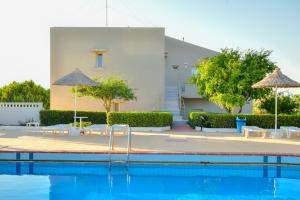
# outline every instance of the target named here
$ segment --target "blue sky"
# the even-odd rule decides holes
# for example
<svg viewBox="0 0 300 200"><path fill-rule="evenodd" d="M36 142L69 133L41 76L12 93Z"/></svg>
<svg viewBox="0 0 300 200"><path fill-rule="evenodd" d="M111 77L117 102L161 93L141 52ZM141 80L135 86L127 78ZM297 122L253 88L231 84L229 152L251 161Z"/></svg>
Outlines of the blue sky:
<svg viewBox="0 0 300 200"><path fill-rule="evenodd" d="M167 35L180 39L184 37L185 41L215 50L227 47L231 48L248 49L264 49L273 50L272 60L276 62L285 74L300 82L300 0L294 0L174 0L108 0L108 16L109 26L144 26L149 27L154 26L165 27ZM0 41L0 67L1 71L0 86L7 84L13 80L20 81L28 79L32 79L45 87L49 87L50 55L49 27L54 26L105 26L105 0L46 0L42 1L36 0L11 0L1 2L0 11L1 34Z"/></svg>

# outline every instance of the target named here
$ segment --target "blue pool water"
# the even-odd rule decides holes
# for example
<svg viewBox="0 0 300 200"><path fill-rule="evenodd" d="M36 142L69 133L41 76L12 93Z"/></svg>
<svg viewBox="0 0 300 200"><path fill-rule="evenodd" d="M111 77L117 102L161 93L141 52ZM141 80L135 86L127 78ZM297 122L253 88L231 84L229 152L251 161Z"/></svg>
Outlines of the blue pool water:
<svg viewBox="0 0 300 200"><path fill-rule="evenodd" d="M0 162L0 200L41 200L45 199L58 200L86 200L133 199L140 200L144 199L151 200L168 200L172 199L181 200L255 200L279 199L282 200L289 200L300 199L300 167L256 166L227 166L179 165L138 164L122 165L117 165L77 163L7 163Z"/></svg>

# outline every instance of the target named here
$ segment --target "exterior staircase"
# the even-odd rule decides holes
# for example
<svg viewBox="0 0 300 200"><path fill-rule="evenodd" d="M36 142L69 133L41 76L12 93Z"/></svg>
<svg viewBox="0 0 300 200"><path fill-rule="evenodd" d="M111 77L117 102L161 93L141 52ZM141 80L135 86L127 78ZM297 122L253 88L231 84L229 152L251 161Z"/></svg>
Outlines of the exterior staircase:
<svg viewBox="0 0 300 200"><path fill-rule="evenodd" d="M166 87L165 100L165 111L172 112L173 114L173 121L181 121L183 120L181 115L180 114L180 110L178 88L175 86L168 86Z"/></svg>

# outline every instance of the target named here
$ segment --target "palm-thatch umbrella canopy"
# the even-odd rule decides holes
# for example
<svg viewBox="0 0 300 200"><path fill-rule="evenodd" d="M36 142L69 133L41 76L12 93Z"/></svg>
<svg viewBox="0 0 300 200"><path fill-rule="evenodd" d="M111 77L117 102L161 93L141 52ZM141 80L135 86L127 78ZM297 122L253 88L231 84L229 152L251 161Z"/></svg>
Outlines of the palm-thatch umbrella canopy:
<svg viewBox="0 0 300 200"><path fill-rule="evenodd" d="M75 86L74 103L74 125L76 128L76 119L77 101L77 86L97 86L98 84L98 83L92 80L78 69L77 67L75 70L59 79L53 83L53 85L70 86Z"/></svg>
<svg viewBox="0 0 300 200"><path fill-rule="evenodd" d="M258 82L251 87L256 88L275 88L275 134L276 136L277 128L277 88L287 88L300 87L300 83L297 82L291 79L285 75L281 72L280 68L276 67L276 68L272 73L267 76L262 80Z"/></svg>
<svg viewBox="0 0 300 200"><path fill-rule="evenodd" d="M92 80L78 69L77 67L75 70L59 79L52 84L55 85L72 86L95 86L99 84Z"/></svg>
<svg viewBox="0 0 300 200"><path fill-rule="evenodd" d="M276 67L276 68L272 73L267 76L262 80L258 82L251 87L256 88L268 88L266 87L273 88L285 88L300 87L300 83L297 82L291 79L285 75L281 72L280 68Z"/></svg>

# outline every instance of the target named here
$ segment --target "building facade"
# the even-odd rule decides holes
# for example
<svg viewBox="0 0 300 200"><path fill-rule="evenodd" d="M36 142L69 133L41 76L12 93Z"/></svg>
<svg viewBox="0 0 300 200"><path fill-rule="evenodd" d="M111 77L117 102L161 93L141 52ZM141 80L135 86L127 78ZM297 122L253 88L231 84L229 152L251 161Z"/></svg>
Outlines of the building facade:
<svg viewBox="0 0 300 200"><path fill-rule="evenodd" d="M58 86L51 84L63 76L78 68L90 77L97 78L102 77L115 76L127 80L130 86L135 89L137 100L123 103L116 102L113 109L124 111L150 111L165 110L173 112L176 120L186 116L189 111L225 112L224 110L198 96L194 85L187 83L189 78L195 71L193 65L199 60L216 55L217 52L179 40L166 36L163 28L137 28L97 27L93 28L83 27L52 27L50 30L50 55L51 109L65 110L69 110L73 109L73 95L70 91L70 87ZM104 111L100 101L89 97L82 97L78 99L78 110ZM251 112L251 104L246 104L243 112Z"/></svg>

